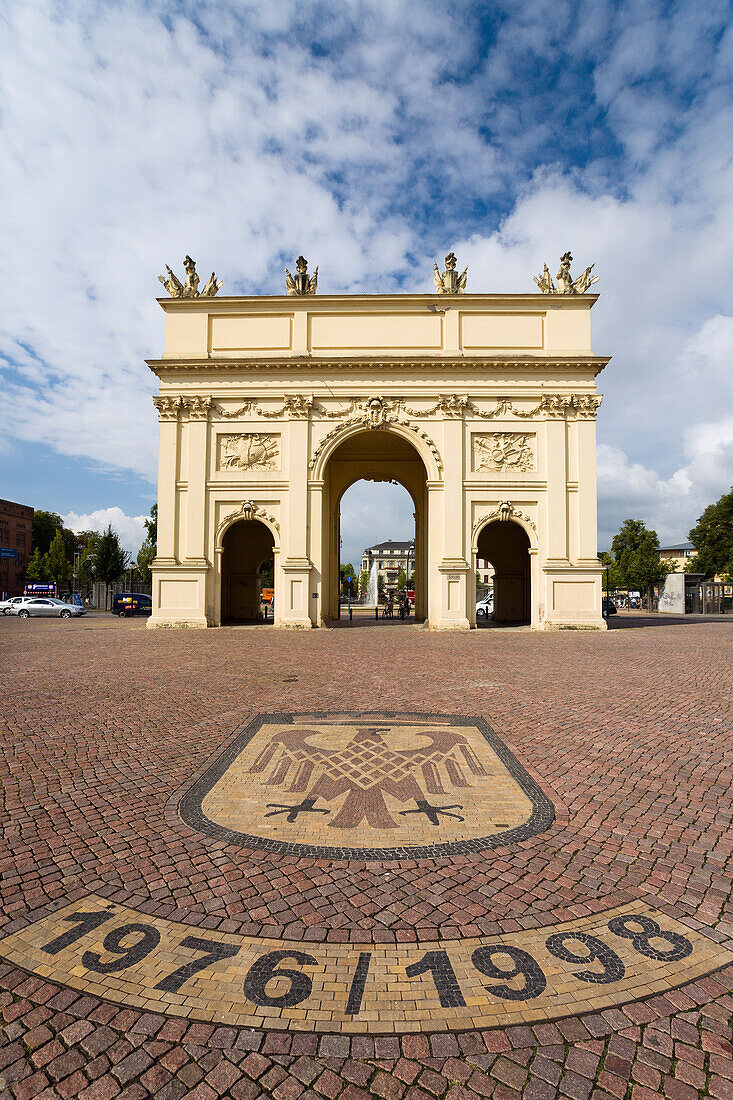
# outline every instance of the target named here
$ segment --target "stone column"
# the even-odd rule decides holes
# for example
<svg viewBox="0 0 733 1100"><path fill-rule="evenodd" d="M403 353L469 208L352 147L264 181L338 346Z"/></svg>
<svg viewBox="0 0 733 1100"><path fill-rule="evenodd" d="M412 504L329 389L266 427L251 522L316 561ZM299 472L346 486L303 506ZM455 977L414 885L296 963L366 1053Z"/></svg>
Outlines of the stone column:
<svg viewBox="0 0 733 1100"><path fill-rule="evenodd" d="M283 526L282 565L281 563L283 596L278 624L283 627L308 628L312 627L311 606L313 602L311 587L311 562L308 556L308 503L309 422L306 416L296 416L292 415L288 425L288 481L289 485L286 518Z"/></svg>
<svg viewBox="0 0 733 1100"><path fill-rule="evenodd" d="M462 416L447 416L443 425L443 550L439 568L440 576L440 611L436 625L438 629L468 629L470 625L467 612L469 599L468 586L470 567L465 555L465 537L464 525L465 497L463 484L464 476L464 422Z"/></svg>
<svg viewBox="0 0 733 1100"><path fill-rule="evenodd" d="M206 557L207 515L206 486L208 466L208 445L209 411L212 404L212 398L193 397L186 401L186 410L188 415L187 436L188 467L186 474L188 489L188 498L186 542L186 559L189 563L204 566L209 564Z"/></svg>
<svg viewBox="0 0 733 1100"><path fill-rule="evenodd" d="M595 561L597 557L597 496L596 473L596 425L595 416L577 420L575 427L576 431L578 459L578 503L579 507L578 526L578 560L581 564Z"/></svg>
<svg viewBox="0 0 733 1100"><path fill-rule="evenodd" d="M159 417L158 529L156 562L160 564L171 564L177 561L177 543L176 489L179 433L178 418L182 400L178 397L155 397L153 401L158 411Z"/></svg>
<svg viewBox="0 0 733 1100"><path fill-rule="evenodd" d="M564 410L546 421L545 431L547 482L547 510L549 522L547 528L547 560L553 562L568 562L567 529L566 449L566 426Z"/></svg>
<svg viewBox="0 0 733 1100"><path fill-rule="evenodd" d="M324 575L329 566L326 560L323 533L324 481L312 481L308 485L309 501L309 540L308 555L312 564L310 600L311 606L311 619L314 626L324 626L324 610L322 606L325 591L328 586Z"/></svg>

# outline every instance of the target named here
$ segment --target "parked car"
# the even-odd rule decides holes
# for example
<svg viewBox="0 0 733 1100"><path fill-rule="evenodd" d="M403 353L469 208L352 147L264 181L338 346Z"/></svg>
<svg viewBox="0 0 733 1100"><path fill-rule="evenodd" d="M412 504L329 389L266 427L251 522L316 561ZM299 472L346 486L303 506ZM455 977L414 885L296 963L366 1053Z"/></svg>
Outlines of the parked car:
<svg viewBox="0 0 733 1100"><path fill-rule="evenodd" d="M68 604L56 598L48 597L24 597L10 609L10 613L21 618L38 617L55 617L68 618L80 616L86 613L84 608L73 604Z"/></svg>
<svg viewBox="0 0 733 1100"><path fill-rule="evenodd" d="M606 617L617 613L617 608L613 598L604 596L602 599L602 614Z"/></svg>
<svg viewBox="0 0 733 1100"><path fill-rule="evenodd" d="M11 614L13 607L23 601L27 597L15 596L0 602L0 613L7 615Z"/></svg>
<svg viewBox="0 0 733 1100"><path fill-rule="evenodd" d="M152 598L148 594L124 592L114 595L112 602L112 614L122 618L139 615L148 616L152 613Z"/></svg>
<svg viewBox="0 0 733 1100"><path fill-rule="evenodd" d="M493 593L489 593L476 603L476 607L475 609L477 617L488 617L493 614L494 604L494 600Z"/></svg>

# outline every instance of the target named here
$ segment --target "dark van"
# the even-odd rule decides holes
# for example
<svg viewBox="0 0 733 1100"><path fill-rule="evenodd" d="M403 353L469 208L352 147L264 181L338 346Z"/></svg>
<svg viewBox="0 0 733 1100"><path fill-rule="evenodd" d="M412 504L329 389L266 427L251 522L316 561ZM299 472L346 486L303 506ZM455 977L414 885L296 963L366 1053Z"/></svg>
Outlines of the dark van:
<svg viewBox="0 0 733 1100"><path fill-rule="evenodd" d="M112 601L112 613L122 618L138 615L149 616L152 612L152 597L146 594L138 593L123 592L115 595Z"/></svg>

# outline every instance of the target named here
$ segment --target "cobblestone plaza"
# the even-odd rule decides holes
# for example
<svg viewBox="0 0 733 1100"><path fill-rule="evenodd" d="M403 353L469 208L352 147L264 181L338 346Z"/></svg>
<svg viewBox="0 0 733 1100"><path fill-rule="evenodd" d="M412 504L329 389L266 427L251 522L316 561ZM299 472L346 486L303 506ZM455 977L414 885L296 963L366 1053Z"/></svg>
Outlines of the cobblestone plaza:
<svg viewBox="0 0 733 1100"><path fill-rule="evenodd" d="M76 622L2 618L4 774L0 996L4 1017L0 1086L14 1100L48 1097L276 1100L470 1100L474 1098L732 1098L733 926L731 899L731 679L733 628L726 619L618 615L608 632L503 630L440 633L396 621L303 633L230 626L214 631L146 631L144 622L92 615Z"/></svg>

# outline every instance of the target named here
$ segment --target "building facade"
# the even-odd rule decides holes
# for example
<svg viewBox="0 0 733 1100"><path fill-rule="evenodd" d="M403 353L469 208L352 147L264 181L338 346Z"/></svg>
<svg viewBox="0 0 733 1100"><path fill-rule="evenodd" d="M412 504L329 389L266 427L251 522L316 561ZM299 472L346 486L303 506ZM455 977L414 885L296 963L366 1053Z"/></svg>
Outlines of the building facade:
<svg viewBox="0 0 733 1100"><path fill-rule="evenodd" d="M323 627L338 615L340 500L347 488L360 478L400 481L415 504L416 617L432 629L466 629L475 625L476 561L489 561L494 571L495 622L525 621L537 629L606 628L601 612L601 568L597 559L595 421L600 400L595 379L608 360L591 351L590 314L596 295L559 293L513 295L449 294L315 296L177 297L159 301L166 315L164 355L148 364L161 382L155 400L160 422L158 556L153 567L153 612L148 627L211 626L258 617L258 574L264 561L274 558L275 626L297 628Z"/></svg>
<svg viewBox="0 0 733 1100"><path fill-rule="evenodd" d="M32 552L32 529L34 508L6 500L0 500L0 594L11 596L22 595L26 568Z"/></svg>
<svg viewBox="0 0 733 1100"><path fill-rule="evenodd" d="M690 560L695 554L694 546L687 540L681 540L673 545L659 548L660 559L674 565L677 571L683 572Z"/></svg>
<svg viewBox="0 0 733 1100"><path fill-rule="evenodd" d="M402 570L408 579L412 577L414 570L415 540L403 541L388 540L367 548L363 551L361 561L361 571L371 572L376 561L378 583L381 578L385 593L398 591L398 576Z"/></svg>

